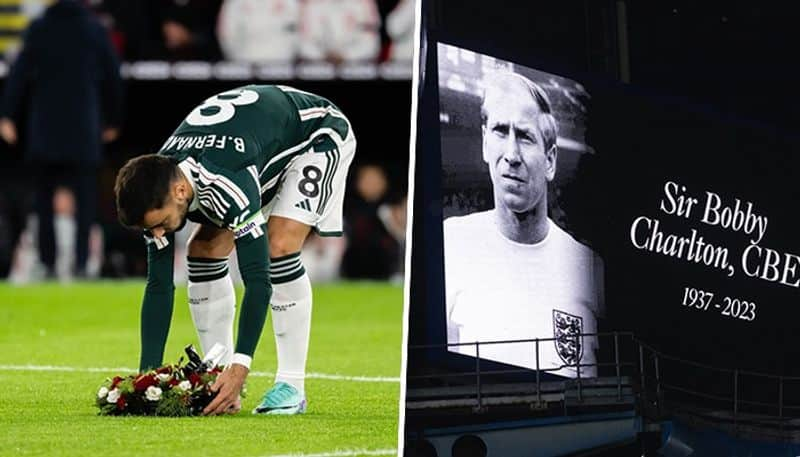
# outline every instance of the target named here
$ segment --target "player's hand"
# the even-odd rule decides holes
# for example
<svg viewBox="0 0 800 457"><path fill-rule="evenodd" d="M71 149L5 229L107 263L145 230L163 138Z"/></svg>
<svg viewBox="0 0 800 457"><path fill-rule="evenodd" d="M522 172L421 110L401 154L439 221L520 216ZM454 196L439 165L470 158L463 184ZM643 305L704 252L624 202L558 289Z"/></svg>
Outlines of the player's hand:
<svg viewBox="0 0 800 457"><path fill-rule="evenodd" d="M233 363L222 372L218 377L211 388L212 392L216 392L217 394L213 401L203 410L203 415L214 415L230 413L236 413L240 407L240 394L249 371L247 367L239 364Z"/></svg>
<svg viewBox="0 0 800 457"><path fill-rule="evenodd" d="M109 143L115 141L119 136L119 129L115 127L108 127L103 130L102 135L102 141L105 143Z"/></svg>
<svg viewBox="0 0 800 457"><path fill-rule="evenodd" d="M0 135L7 143L11 145L15 145L17 141L17 130L15 125L13 121L8 118L2 118L0 121Z"/></svg>

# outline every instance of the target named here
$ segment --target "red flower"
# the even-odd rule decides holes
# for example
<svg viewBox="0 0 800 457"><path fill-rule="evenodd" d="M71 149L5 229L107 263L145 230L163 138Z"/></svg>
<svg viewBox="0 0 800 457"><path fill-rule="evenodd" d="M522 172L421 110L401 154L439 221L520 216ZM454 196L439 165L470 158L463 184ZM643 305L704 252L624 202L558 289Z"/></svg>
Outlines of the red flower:
<svg viewBox="0 0 800 457"><path fill-rule="evenodd" d="M202 383L202 381L201 376L196 373L192 372L189 376L189 380L193 386L196 386Z"/></svg>
<svg viewBox="0 0 800 457"><path fill-rule="evenodd" d="M224 370L218 366L210 370L210 373L214 374L218 374L222 372Z"/></svg>
<svg viewBox="0 0 800 457"><path fill-rule="evenodd" d="M119 376L115 376L112 381L112 383L109 389L109 390L113 390L119 383L123 381L123 378Z"/></svg>
<svg viewBox="0 0 800 457"><path fill-rule="evenodd" d="M137 391L145 391L148 387L153 386L159 384L155 376L149 375L141 375L134 380L134 389Z"/></svg>
<svg viewBox="0 0 800 457"><path fill-rule="evenodd" d="M170 366L165 366L156 370L156 373L159 374L171 374L172 370Z"/></svg>
<svg viewBox="0 0 800 457"><path fill-rule="evenodd" d="M121 395L118 399L116 403L117 407L117 409L122 410L124 409L126 405L126 401L125 396Z"/></svg>
<svg viewBox="0 0 800 457"><path fill-rule="evenodd" d="M177 379L173 378L169 381L169 385L172 386L178 385L180 383Z"/></svg>

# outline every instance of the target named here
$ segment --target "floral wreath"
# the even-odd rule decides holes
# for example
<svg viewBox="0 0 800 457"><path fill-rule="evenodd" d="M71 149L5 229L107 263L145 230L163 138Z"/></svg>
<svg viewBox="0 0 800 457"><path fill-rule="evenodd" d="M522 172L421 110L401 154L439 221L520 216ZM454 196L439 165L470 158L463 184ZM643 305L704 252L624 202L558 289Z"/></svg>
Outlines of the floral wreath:
<svg viewBox="0 0 800 457"><path fill-rule="evenodd" d="M201 359L190 344L185 349L189 361L185 361L182 356L177 364L164 366L134 375L116 376L105 381L97 392L95 403L99 410L98 415L145 415L177 417L199 415L213 399L216 393L211 391L211 387L223 369L214 361L220 357ZM213 347L209 354L215 351Z"/></svg>

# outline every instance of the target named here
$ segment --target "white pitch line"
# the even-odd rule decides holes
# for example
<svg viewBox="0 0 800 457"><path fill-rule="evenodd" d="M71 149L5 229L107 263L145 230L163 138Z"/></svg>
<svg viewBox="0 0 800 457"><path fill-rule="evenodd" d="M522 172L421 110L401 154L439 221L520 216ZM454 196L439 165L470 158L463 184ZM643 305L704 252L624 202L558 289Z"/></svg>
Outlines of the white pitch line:
<svg viewBox="0 0 800 457"><path fill-rule="evenodd" d="M374 382L397 383L401 382L399 377L378 377L356 376L350 376L334 374L316 373L306 373L307 378L331 380L338 380L360 382Z"/></svg>
<svg viewBox="0 0 800 457"><path fill-rule="evenodd" d="M125 367L110 368L88 367L73 367L63 366L41 365L0 365L0 370L5 371L50 371L73 372L119 372L123 373L130 372L137 372L134 369Z"/></svg>
<svg viewBox="0 0 800 457"><path fill-rule="evenodd" d="M302 453L290 454L272 455L262 456L265 457L349 457L366 455L367 456L374 456L397 455L397 449L381 449L373 450L361 449L359 450L342 450L322 453L308 454Z"/></svg>
<svg viewBox="0 0 800 457"><path fill-rule="evenodd" d="M63 366L41 365L0 365L0 371L47 371L70 372L127 373L135 373L139 370L127 367L106 368L104 367L75 367ZM340 381L391 383L399 383L401 378L395 377L379 377L357 376L351 376L335 374L315 373L307 373L306 378ZM250 376L259 377L274 377L276 373L255 371L250 373Z"/></svg>

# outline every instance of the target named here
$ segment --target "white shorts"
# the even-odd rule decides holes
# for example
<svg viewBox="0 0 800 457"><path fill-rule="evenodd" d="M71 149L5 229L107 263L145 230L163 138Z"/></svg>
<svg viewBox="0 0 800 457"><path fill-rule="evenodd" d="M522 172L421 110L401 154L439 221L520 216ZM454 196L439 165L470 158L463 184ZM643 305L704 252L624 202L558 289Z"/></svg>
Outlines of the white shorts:
<svg viewBox="0 0 800 457"><path fill-rule="evenodd" d="M321 236L341 236L343 229L343 204L348 170L355 152L356 140L351 131L344 141L335 136L331 136L337 147L330 151L323 151L308 152L298 156L288 165L275 196L268 204L261 209L262 213L267 220L274 215L294 220L310 226Z"/></svg>

